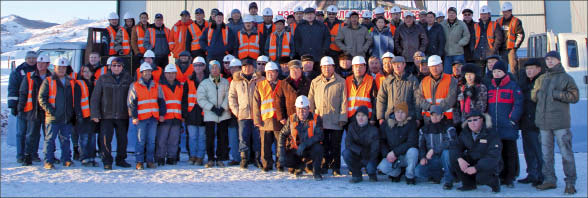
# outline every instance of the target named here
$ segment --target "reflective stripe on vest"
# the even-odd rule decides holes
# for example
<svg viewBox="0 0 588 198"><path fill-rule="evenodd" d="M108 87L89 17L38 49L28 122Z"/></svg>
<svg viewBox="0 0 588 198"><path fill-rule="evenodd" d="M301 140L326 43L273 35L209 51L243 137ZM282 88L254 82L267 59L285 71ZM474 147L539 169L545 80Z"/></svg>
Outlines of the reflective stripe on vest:
<svg viewBox="0 0 588 198"><path fill-rule="evenodd" d="M50 77L47 77L47 79L49 86L49 103L55 108L56 97L57 91L57 82ZM74 86L73 86L75 82L74 80L70 80L70 84L72 93L72 98L74 95ZM50 116L49 112L45 112L47 113L45 114ZM72 108L73 106L75 104L72 104ZM64 86L65 88L65 85ZM73 100L72 101L73 103Z"/></svg>
<svg viewBox="0 0 588 198"><path fill-rule="evenodd" d="M149 41L151 45L152 49L155 49L156 39L156 33L155 28L148 28L148 30L150 41ZM164 31L166 39L168 43L168 46L171 53L171 49L173 49L173 44L174 46L175 42L173 42L173 38L169 37L171 36L170 31L168 28L164 28ZM169 54L168 55L169 57Z"/></svg>
<svg viewBox="0 0 588 198"><path fill-rule="evenodd" d="M512 16L512 18L509 24L509 30L507 35L504 35L507 37L506 48L509 49L513 49L515 46L516 37L516 33L515 30L519 22L518 18ZM502 17L496 21L501 26L503 26L504 17Z"/></svg>
<svg viewBox="0 0 588 198"><path fill-rule="evenodd" d="M108 71L108 70L107 66L103 66L103 67L95 71L94 78L95 76L96 82L100 77L101 76L107 73Z"/></svg>
<svg viewBox="0 0 588 198"><path fill-rule="evenodd" d="M330 32L330 41L331 39L330 49L334 51L341 51L341 50L335 43L335 39L342 24L341 23L337 23L329 30ZM327 22L325 22L325 26L326 24L328 28Z"/></svg>
<svg viewBox="0 0 588 198"><path fill-rule="evenodd" d="M239 30L238 35L239 42L238 57L239 59L243 59L247 57L249 57L255 59L259 56L259 36L258 34L252 35L245 35L240 32Z"/></svg>
<svg viewBox="0 0 588 198"><path fill-rule="evenodd" d="M206 21L204 21L204 25L203 29L199 29L201 28L195 23L193 23L189 26L189 30L192 37L191 48L192 52L193 51L201 49L201 47L199 41L203 31L205 28L209 27L209 23Z"/></svg>
<svg viewBox="0 0 588 198"><path fill-rule="evenodd" d="M496 23L491 21L490 21L486 29L486 36L488 45L490 49L493 49L493 45L495 40L494 36L494 32L496 27ZM478 45L480 40L481 34L481 28L479 24L480 23L475 23L474 26L475 32L475 36L476 40L474 48L477 48Z"/></svg>
<svg viewBox="0 0 588 198"><path fill-rule="evenodd" d="M188 84L188 112L191 112L196 105L198 104L197 101L197 89L192 80L187 80Z"/></svg>
<svg viewBox="0 0 588 198"><path fill-rule="evenodd" d="M227 36L228 32L228 28L223 28L225 29L221 29L222 35L223 44L226 46L227 44L228 46L228 40ZM214 29L210 28L209 29L207 37L208 41L208 46L212 45L211 44L212 37L213 35Z"/></svg>
<svg viewBox="0 0 588 198"><path fill-rule="evenodd" d="M144 43L145 31L142 26L143 25L139 24L134 27L137 34L137 46L140 52L141 53L145 53L146 49L145 50Z"/></svg>
<svg viewBox="0 0 588 198"><path fill-rule="evenodd" d="M356 112L356 111L360 106L364 106L368 107L369 114L368 117L371 117L372 111L372 104L370 94L373 88L373 83L374 81L372 76L365 74L359 87L355 85L353 76L348 76L346 80L347 98L347 114L348 118L353 116Z"/></svg>
<svg viewBox="0 0 588 198"><path fill-rule="evenodd" d="M77 79L77 73L75 72L73 72L69 74L69 77L72 79Z"/></svg>
<svg viewBox="0 0 588 198"><path fill-rule="evenodd" d="M156 70L152 70L152 78L155 82L159 82L160 78L162 74L162 70L161 67L157 67L157 69ZM137 68L136 70L137 78L137 82L141 77L141 75L140 68Z"/></svg>
<svg viewBox="0 0 588 198"><path fill-rule="evenodd" d="M261 24L257 24L257 30L259 31L257 31L259 35L264 34L265 26L265 24L263 23L259 23ZM272 24L271 32L269 33L275 32L275 25Z"/></svg>
<svg viewBox="0 0 588 198"><path fill-rule="evenodd" d="M435 96L435 101L433 101L433 97L431 84L433 80L431 76L425 77L422 82L422 86L423 96L426 101L432 105L438 105L448 96L450 88L451 80L451 75L447 74L443 74L442 77L441 82L439 82L435 91L434 98ZM450 108L443 113L448 120L453 118L452 108ZM422 115L425 116L430 117L430 112L428 111L422 110Z"/></svg>
<svg viewBox="0 0 588 198"><path fill-rule="evenodd" d="M290 49L289 44L291 40L291 33L289 32L283 32L282 38L281 52L280 57L285 57L283 56L289 57L291 52ZM275 32L271 34L270 39L269 47L268 51L270 59L274 61L278 61L278 56L276 55L277 51L277 37L276 32Z"/></svg>
<svg viewBox="0 0 588 198"><path fill-rule="evenodd" d="M80 86L81 90L81 95L80 102L82 113L83 118L86 118L90 116L89 96L89 90L87 85L85 81L83 80L76 80L77 84Z"/></svg>
<svg viewBox="0 0 588 198"><path fill-rule="evenodd" d="M282 81L278 81L274 89L272 91L272 88L268 80L264 80L257 84L257 91L259 92L261 101L260 108L262 120L265 120L273 118L277 115L276 114L275 112L277 107L274 106L274 100L276 93L280 86L281 82Z"/></svg>
<svg viewBox="0 0 588 198"><path fill-rule="evenodd" d="M123 39L122 43L123 55L127 55L130 54L130 43L129 34L125 28L123 27L121 27L123 34Z"/></svg>
<svg viewBox="0 0 588 198"><path fill-rule="evenodd" d="M136 81L133 86L136 92L137 98L137 105L138 119L143 120L148 119L152 117L159 120L158 90L159 84L156 82L154 82L154 86L149 89L144 85Z"/></svg>
<svg viewBox="0 0 588 198"><path fill-rule="evenodd" d="M177 80L181 83L183 83L187 81L192 75L194 72L193 64L190 64L185 72L182 72L182 71L179 66L176 65L177 72L176 73L176 80Z"/></svg>
<svg viewBox="0 0 588 198"><path fill-rule="evenodd" d="M181 103L183 91L183 86L179 84L175 86L175 90L173 93L171 90L167 85L161 85L165 99L167 112L164 116L165 121L166 120L173 119L182 119L181 110Z"/></svg>
<svg viewBox="0 0 588 198"><path fill-rule="evenodd" d="M296 114L292 114L289 118L290 122L290 130L291 130L290 134L292 142L290 145L290 149L298 149L298 145L301 143L297 141L298 132L299 133L297 129L298 123L299 122L294 121L295 117L297 116ZM309 138L312 138L314 134L314 126L316 122L317 118L317 114L314 114L313 119L308 121L308 123L307 134Z"/></svg>
<svg viewBox="0 0 588 198"><path fill-rule="evenodd" d="M33 94L33 83L34 83L31 77L31 76L33 72L28 72L27 75L28 90L27 97L27 101L24 110L24 112L28 112L32 110L33 108L33 104L32 100Z"/></svg>
<svg viewBox="0 0 588 198"><path fill-rule="evenodd" d="M109 25L106 29L107 29L110 37L109 46L109 55L116 55L116 51L114 49L114 45L117 31L112 28L113 27Z"/></svg>

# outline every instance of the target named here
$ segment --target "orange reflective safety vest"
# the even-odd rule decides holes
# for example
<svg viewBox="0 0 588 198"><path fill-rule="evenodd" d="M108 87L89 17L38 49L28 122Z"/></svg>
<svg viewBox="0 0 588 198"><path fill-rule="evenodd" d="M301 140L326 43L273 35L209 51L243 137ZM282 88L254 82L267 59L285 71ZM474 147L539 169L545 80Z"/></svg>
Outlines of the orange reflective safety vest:
<svg viewBox="0 0 588 198"><path fill-rule="evenodd" d="M294 35L296 27L297 27L297 23L295 22L293 22L290 26L289 24L290 29L290 33L291 31L292 35Z"/></svg>
<svg viewBox="0 0 588 198"><path fill-rule="evenodd" d="M368 107L369 113L368 117L371 117L372 111L372 104L370 94L372 91L374 83L373 77L370 75L364 75L363 79L360 85L356 86L354 82L353 83L354 77L349 75L346 79L347 99L347 114L348 118L353 116L358 108L361 106L364 106Z"/></svg>
<svg viewBox="0 0 588 198"><path fill-rule="evenodd" d="M152 78L155 82L159 82L160 80L160 78L163 72L162 71L161 67L157 67L157 69L156 70L152 70ZM141 77L141 75L140 68L137 68L136 70L137 78L137 82Z"/></svg>
<svg viewBox="0 0 588 198"><path fill-rule="evenodd" d="M80 86L81 90L81 95L80 102L82 113L83 118L88 118L90 115L89 96L90 95L88 87L85 81L83 80L76 80L77 84Z"/></svg>
<svg viewBox="0 0 588 198"><path fill-rule="evenodd" d="M78 74L75 72L73 72L68 75L71 79L77 79Z"/></svg>
<svg viewBox="0 0 588 198"><path fill-rule="evenodd" d="M174 58L179 58L179 54L184 51L186 50L186 45L185 47L186 39L186 35L190 25L194 21L190 20L187 22L182 22L180 19L173 27L171 31L173 38L174 44L170 44L170 51L174 54Z"/></svg>
<svg viewBox="0 0 588 198"><path fill-rule="evenodd" d="M188 112L191 112L196 105L198 104L197 101L197 88L192 80L188 80L185 82L188 82L188 100L187 98L188 106ZM203 110L201 113L203 117Z"/></svg>
<svg viewBox="0 0 588 198"><path fill-rule="evenodd" d="M519 23L519 19L513 16L512 17L510 21L508 33L509 34L505 35L507 37L506 46L507 49L513 49L515 46L516 36L517 38L515 30ZM504 17L502 17L495 21L499 24L497 25L503 26Z"/></svg>
<svg viewBox="0 0 588 198"><path fill-rule="evenodd" d="M173 119L177 119L181 120L182 119L181 108L181 103L183 91L183 85L179 84L177 84L175 88L175 91L172 92L170 88L166 85L161 85L161 88L163 92L167 110L165 116L164 114L164 119L166 120Z"/></svg>
<svg viewBox="0 0 588 198"><path fill-rule="evenodd" d="M259 91L261 102L260 108L262 120L265 120L270 119L276 117L276 113L275 112L277 107L274 104L274 100L276 96L277 91L280 87L281 81L279 80L273 90L268 80L263 80L257 84L257 90Z"/></svg>
<svg viewBox="0 0 588 198"><path fill-rule="evenodd" d="M388 25L390 29L390 31L393 37L395 34L396 26L391 23L388 24Z"/></svg>
<svg viewBox="0 0 588 198"><path fill-rule="evenodd" d="M228 45L228 36L227 38L228 32L228 28L222 28L221 32L222 32L223 43L224 45ZM215 29L209 28L208 35L207 33L208 46L210 46L214 30Z"/></svg>
<svg viewBox="0 0 588 198"><path fill-rule="evenodd" d="M125 28L123 27L119 27L119 29L122 29L123 37L122 45L123 51L123 55L128 55L130 52L130 48L129 35ZM114 49L114 44L116 37L117 31L109 25L106 29L108 30L111 40L109 44L109 55L115 55L117 54L115 50Z"/></svg>
<svg viewBox="0 0 588 198"><path fill-rule="evenodd" d="M379 91L379 90L381 86L383 81L385 80L386 76L380 73L377 73L375 77L375 81L377 90Z"/></svg>
<svg viewBox="0 0 588 198"><path fill-rule="evenodd" d="M32 79L31 78L31 74L32 76L33 72L28 72L27 75L28 92L27 95L27 101L24 108L24 112L28 112L32 110L33 108L33 85L34 83Z"/></svg>
<svg viewBox="0 0 588 198"><path fill-rule="evenodd" d="M178 65L176 65L176 70L177 70L176 74L176 78L179 82L183 84L185 82L193 75L194 71L193 64L190 64L185 72L182 72L182 71Z"/></svg>
<svg viewBox="0 0 588 198"><path fill-rule="evenodd" d="M434 96L435 100L433 102L432 86L431 88L432 77L430 76L425 77L422 82L422 89L425 100L429 103L433 105L439 105L448 96L452 77L448 74L443 74L441 80L436 89ZM450 108L443 113L448 120L453 118L452 108ZM421 115L429 117L431 116L430 112L423 110Z"/></svg>
<svg viewBox="0 0 588 198"><path fill-rule="evenodd" d="M289 32L283 32L282 41L280 48L281 48L281 52L280 57L284 56L289 57L291 52L291 50L289 46L290 45L291 37L291 33ZM270 40L268 52L271 60L276 61L278 60L277 51L277 40L276 32L272 32L270 36Z"/></svg>
<svg viewBox="0 0 588 198"><path fill-rule="evenodd" d="M134 27L137 34L137 46L140 52L141 53L145 53L146 49L144 47L144 43L145 31L142 26L143 25L139 24Z"/></svg>
<svg viewBox="0 0 588 198"><path fill-rule="evenodd" d="M164 32L167 40L170 51L172 51L171 50L175 44L173 36L168 28L164 28ZM156 33L155 28L148 28L148 30L150 41L149 41L153 49L154 47L155 49L156 37ZM144 49L143 49L144 51L140 52L142 53L146 50ZM170 55L169 53L168 56Z"/></svg>
<svg viewBox="0 0 588 198"><path fill-rule="evenodd" d="M49 102L55 109L55 103L57 92L57 81L52 79L51 77L48 77L46 78L49 84ZM72 98L74 95L74 88L75 82L74 80L70 80L71 89L72 93ZM50 116L50 114L47 110L46 115L49 116ZM72 108L74 105L72 102ZM73 100L71 101L73 102Z"/></svg>
<svg viewBox="0 0 588 198"><path fill-rule="evenodd" d="M201 30L200 28L195 22L191 24L190 25L188 29L190 33L192 38L191 47L191 51L200 50L201 48L199 41L202 34L205 28L209 27L209 23L205 20L204 21L204 26Z"/></svg>
<svg viewBox="0 0 588 198"><path fill-rule="evenodd" d="M493 45L495 41L494 32L496 28L496 23L491 21L489 21L488 26L486 30L486 34L487 42L489 46L490 49L493 49ZM481 29L479 23L475 23L474 26L475 32L475 36L476 40L474 48L477 48L478 45L480 40L481 34Z"/></svg>
<svg viewBox="0 0 588 198"><path fill-rule="evenodd" d="M136 92L137 98L137 105L138 119L143 120L148 119L152 117L159 120L158 90L159 84L156 82L154 82L154 86L150 88L138 82L133 83L134 88Z"/></svg>
<svg viewBox="0 0 588 198"><path fill-rule="evenodd" d="M99 78L101 76L107 73L108 71L108 67L106 66L101 67L100 69L96 70L94 76L96 80L96 82Z"/></svg>
<svg viewBox="0 0 588 198"><path fill-rule="evenodd" d="M259 42L260 38L259 34L250 34L252 35L242 34L240 30L238 33L239 46L238 53L238 57L239 59L243 59L247 57L249 57L256 60L260 53L260 49Z"/></svg>
<svg viewBox="0 0 588 198"><path fill-rule="evenodd" d="M298 133L299 133L297 129L298 123L299 122L294 121L296 116L298 116L296 114L292 114L289 118L290 122L290 130L291 130L290 134L292 142L290 145L290 149L298 149L298 145L300 144L297 139ZM307 134L309 138L312 138L314 134L314 130L317 118L317 114L314 114L313 119L308 121L308 125Z"/></svg>
<svg viewBox="0 0 588 198"><path fill-rule="evenodd" d="M342 50L335 44L335 39L337 35L340 28L344 24L340 23L338 23L334 25L332 26L334 27L330 28L330 38L331 42L330 47L331 50L338 52ZM326 21L324 24L328 27L328 23Z"/></svg>
<svg viewBox="0 0 588 198"><path fill-rule="evenodd" d="M258 34L260 35L264 33L265 24L263 22L259 24L257 24L257 26ZM275 26L272 24L271 32L270 33L276 32L275 31Z"/></svg>

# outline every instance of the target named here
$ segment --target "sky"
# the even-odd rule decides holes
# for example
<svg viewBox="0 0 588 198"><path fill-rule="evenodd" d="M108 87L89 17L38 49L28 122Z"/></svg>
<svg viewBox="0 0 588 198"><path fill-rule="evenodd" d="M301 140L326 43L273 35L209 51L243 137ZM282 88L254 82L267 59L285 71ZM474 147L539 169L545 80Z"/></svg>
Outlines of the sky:
<svg viewBox="0 0 588 198"><path fill-rule="evenodd" d="M106 19L106 16L111 12L116 11L116 1L9 1L1 0L1 15L5 16L13 14L29 19L36 20L42 20L48 22L60 23L60 24L75 18L86 19L98 19L96 20Z"/></svg>

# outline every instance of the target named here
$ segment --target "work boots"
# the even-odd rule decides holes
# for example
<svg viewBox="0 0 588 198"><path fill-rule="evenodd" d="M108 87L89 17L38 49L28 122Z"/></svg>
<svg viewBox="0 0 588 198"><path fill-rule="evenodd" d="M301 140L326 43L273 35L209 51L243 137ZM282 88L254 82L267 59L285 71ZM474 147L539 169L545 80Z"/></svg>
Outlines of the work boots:
<svg viewBox="0 0 588 198"><path fill-rule="evenodd" d="M247 152L242 152L240 153L241 159L240 164L240 168L245 169L247 169L248 164L247 161Z"/></svg>

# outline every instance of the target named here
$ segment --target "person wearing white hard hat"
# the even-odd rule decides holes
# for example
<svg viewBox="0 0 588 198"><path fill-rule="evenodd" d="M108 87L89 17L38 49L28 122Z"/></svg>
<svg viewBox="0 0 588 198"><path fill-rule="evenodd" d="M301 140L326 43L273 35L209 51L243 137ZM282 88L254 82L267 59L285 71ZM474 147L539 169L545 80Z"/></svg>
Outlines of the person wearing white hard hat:
<svg viewBox="0 0 588 198"><path fill-rule="evenodd" d="M347 114L348 119L355 115L356 112L359 107L364 106L368 107L369 110L368 117L370 124L374 125L376 122L376 116L371 114L375 113L376 107L377 86L374 79L371 75L367 75L367 62L363 56L355 56L352 61L352 65L353 75L347 77L346 79L347 99L348 97L347 106L348 109ZM365 99L369 98L369 101L365 100Z"/></svg>
<svg viewBox="0 0 588 198"><path fill-rule="evenodd" d="M337 7L335 5L331 5L326 9L327 15L327 20L324 22L327 27L329 31L330 37L330 43L329 48L326 54L325 55L333 57L337 57L341 52L341 50L335 43L335 38L337 35L339 31L343 26L343 21L339 20L337 17L339 11Z"/></svg>
<svg viewBox="0 0 588 198"><path fill-rule="evenodd" d="M233 75L238 72L241 71L242 62L238 59L232 59L229 64L229 68L230 74L231 74L229 78L232 79Z"/></svg>
<svg viewBox="0 0 588 198"><path fill-rule="evenodd" d="M237 37L234 32L230 31L224 22L224 15L222 12L218 12L218 14L214 18L214 22L209 26L211 27L206 28L200 37L200 46L203 50L207 52L206 60L215 60L220 62L225 54L237 54L236 50L240 47L238 42L236 41Z"/></svg>
<svg viewBox="0 0 588 198"><path fill-rule="evenodd" d="M230 112L228 110L228 97L229 83L226 79L222 77L220 71L222 67L218 61L214 60L209 61L209 69L210 73L209 77L202 81L197 88L197 103L203 110L206 135L206 152L208 157L208 161L205 165L206 168L211 168L215 166L222 167L226 166L223 161L229 161L228 137L228 128L230 116ZM215 147L215 140L216 142L216 150Z"/></svg>
<svg viewBox="0 0 588 198"><path fill-rule="evenodd" d="M321 59L321 75L312 80L308 96L310 103L310 109L324 119L322 124L325 135L323 142L325 146L325 162L322 166L322 173L328 172L329 167L333 171L333 175L341 175L340 167L341 169L341 144L343 128L347 122L347 92L345 84L345 80L335 73L335 63L331 57L326 56Z"/></svg>
<svg viewBox="0 0 588 198"><path fill-rule="evenodd" d="M23 131L22 136L17 135L18 141L21 141L22 145L19 143L20 148L23 156L22 166L30 166L35 158L39 160L38 151L40 136L40 131L42 124L44 127L44 120L43 118L45 114L42 108L39 106L38 99L39 88L45 78L52 75L48 68L50 61L48 54L42 54L36 58L36 69L30 72L27 72L22 81L18 93L17 108L14 109L19 113L18 124L24 124L26 127L22 129Z"/></svg>
<svg viewBox="0 0 588 198"><path fill-rule="evenodd" d="M279 131L282 127L282 125L277 118L277 103L271 102L276 100L275 95L276 89L278 89L283 81L278 80L279 66L274 62L268 62L265 67L266 79L259 81L256 85L252 106L253 120L254 125L258 127L260 131L261 145L261 156L260 158L263 166L262 170L266 172L272 169L275 161L272 156L272 144L276 143L277 146L279 135ZM275 164L279 171L283 171L283 167L278 163Z"/></svg>
<svg viewBox="0 0 588 198"><path fill-rule="evenodd" d="M61 155L60 162L62 162L64 167L69 167L74 164L71 158L70 139L72 129L72 125L71 121L74 116L74 107L73 102L74 98L72 90L74 89L75 81L66 75L67 68L70 64L68 58L62 57L55 62L55 71L52 75L45 78L39 89L38 100L39 105L45 112L45 122L46 126L44 144L44 154L45 152L44 165L44 169L55 169L54 163L57 163L54 156L55 148L55 139L59 137L61 149ZM29 147L31 151L34 147Z"/></svg>
<svg viewBox="0 0 588 198"><path fill-rule="evenodd" d="M276 28L273 22L273 12L271 8L266 8L262 11L263 19L263 23L258 23L257 26L257 31L260 36L260 53L264 53L267 49L265 49L265 45L266 41L270 34L276 30Z"/></svg>
<svg viewBox="0 0 588 198"><path fill-rule="evenodd" d="M491 18L491 12L488 6L485 5L480 8L480 17L479 22L474 25L474 33L470 35L474 40L470 45L472 45L473 51L473 59L476 63L482 67L481 71L486 71L485 66L486 58L492 55L499 55L499 49L502 44L501 42L504 41L504 37L502 27L495 22Z"/></svg>
<svg viewBox="0 0 588 198"><path fill-rule="evenodd" d="M159 83L159 91L165 101L165 111L159 115L159 121L160 123L157 128L157 137L155 159L160 167L166 164L171 165L175 165L179 159L177 158L178 146L183 119L182 112L182 106L181 102L184 94L183 84L175 78L178 72L176 65L172 64L168 64L164 70L164 75L165 79L161 79Z"/></svg>
<svg viewBox="0 0 588 198"><path fill-rule="evenodd" d="M410 11L405 11L404 14L405 19L403 24L396 28L394 35L395 39L395 54L397 54L404 57L406 64L406 71L412 74L416 75L417 71L414 63L413 56L416 52L423 52L427 49L428 39L424 28L420 27L420 25L416 24L414 14Z"/></svg>
<svg viewBox="0 0 588 198"><path fill-rule="evenodd" d="M451 64L455 61L460 61L465 62L465 54L464 47L470 43L470 38L471 36L468 28L466 24L462 21L457 18L457 10L454 6L447 9L447 19L440 24L444 30L446 40L445 44L444 65L444 73L448 74L452 74L452 66Z"/></svg>
<svg viewBox="0 0 588 198"><path fill-rule="evenodd" d="M416 76L406 71L406 64L403 56L397 56L390 58L388 55L387 60L393 69L393 72L381 84L378 92L376 106L376 117L380 125L383 125L385 121L395 112L394 106L401 103L405 103L409 110L405 113L416 121L417 126L420 126L420 113L417 109L414 92L418 89L419 82Z"/></svg>
<svg viewBox="0 0 588 198"><path fill-rule="evenodd" d="M256 60L256 71L254 72L262 74L265 78L265 65L270 61L268 56L263 55L261 56L259 56Z"/></svg>
<svg viewBox="0 0 588 198"><path fill-rule="evenodd" d="M372 28L373 26L373 24L371 20L372 18L372 12L368 10L364 11L363 11L361 15L361 25L367 28L368 30Z"/></svg>
<svg viewBox="0 0 588 198"><path fill-rule="evenodd" d="M382 62L382 71L385 76L389 76L387 75L393 74L394 70L393 71L392 61L395 56L394 55L392 52L387 52L383 54L381 58Z"/></svg>
<svg viewBox="0 0 588 198"><path fill-rule="evenodd" d="M398 28L403 22L401 18L402 11L400 7L396 6L394 6L394 7L389 10L391 11L389 11L392 17L392 18L390 22L390 27L395 26L393 27ZM395 31L390 31L393 32Z"/></svg>
<svg viewBox="0 0 588 198"><path fill-rule="evenodd" d="M256 30L254 27L255 24L253 20L253 16L249 15L245 15L244 20L244 28L237 32L237 38L238 50L236 54L238 59L252 58L255 59L259 57L262 49L261 45L265 44L265 40L263 38L263 30ZM263 28L263 24L260 24L257 26Z"/></svg>
<svg viewBox="0 0 588 198"><path fill-rule="evenodd" d="M145 166L149 168L156 168L155 159L156 138L157 134L157 127L160 117L166 113L166 102L159 87L159 83L152 78L153 66L149 63L143 62L139 68L140 75L141 77L131 84L127 100L129 111L131 115L131 120L132 124L136 125L137 131L137 138L135 147L136 167L137 170L143 170Z"/></svg>
<svg viewBox="0 0 588 198"><path fill-rule="evenodd" d="M117 54L120 55L130 55L131 53L131 43L130 45L131 39L131 33L135 24L135 18L131 17L129 13L125 13L124 18L123 16L124 23L125 21L124 26L121 26L117 31L115 37L114 50L118 52Z"/></svg>
<svg viewBox="0 0 588 198"><path fill-rule="evenodd" d="M349 24L341 28L339 32L335 38L335 44L346 54L353 56L363 56L367 53L371 46L373 42L372 37L368 32L368 28L364 26L359 23L359 14L356 12L352 12L350 16Z"/></svg>
<svg viewBox="0 0 588 198"><path fill-rule="evenodd" d="M321 141L324 137L323 131L321 127L322 119L310 110L310 105L309 100L306 96L302 95L297 97L295 101L296 113L289 115L285 125L280 132L277 150L279 154L280 152L279 163L292 170L290 173L293 173L298 176L302 175L306 164L301 160L304 158L311 159L313 176L316 181L322 180L321 171L322 173L321 162L325 152L325 150Z"/></svg>
<svg viewBox="0 0 588 198"><path fill-rule="evenodd" d="M374 18L383 17L385 17L385 9L383 7L379 6L377 7L373 10L374 16L375 14Z"/></svg>
<svg viewBox="0 0 588 198"><path fill-rule="evenodd" d="M109 24L106 28L107 29L102 32L102 40L105 41L105 42L103 47L104 51L102 54L114 55L118 55L119 54L117 50L115 50L115 41L118 30L121 28L119 24L119 17L117 13L113 12L111 12L107 17Z"/></svg>
<svg viewBox="0 0 588 198"><path fill-rule="evenodd" d="M132 166L126 162L127 136L129 121L129 114L127 104L128 91L133 79L128 72L123 72L124 64L122 58L115 57L111 62L110 68L110 72L103 75L96 81L95 86L90 99L91 119L96 123L100 123L100 150L105 171L106 170L111 170L113 162L118 166L127 168ZM112 139L115 134L117 142L116 151L117 154L114 160L111 154L112 150L111 144Z"/></svg>
<svg viewBox="0 0 588 198"><path fill-rule="evenodd" d="M140 65L142 65L146 63L151 66L152 69L150 73L152 78L155 82L159 82L161 76L163 72L161 67L155 65L155 55L152 50L147 50L144 55L143 58L143 63ZM138 81L141 77L143 72L141 72L141 67L138 67L136 71L136 78Z"/></svg>
<svg viewBox="0 0 588 198"><path fill-rule="evenodd" d="M295 53L294 57L299 57L306 54L311 54L314 58L315 63L319 61L320 57L323 57L325 52L329 49L330 39L330 33L328 28L322 23L318 23L315 18L315 8L305 8L305 22L300 22L294 34L294 39Z"/></svg>
<svg viewBox="0 0 588 198"><path fill-rule="evenodd" d="M449 121L453 122L453 108L457 100L457 79L452 78L450 74L443 73L443 63L440 56L436 55L433 55L428 58L428 64L430 75L424 78L421 82L415 94L417 107L421 109L423 118L425 124L431 124L431 107L436 105L441 107L445 118Z"/></svg>
<svg viewBox="0 0 588 198"><path fill-rule="evenodd" d="M436 15L436 22L440 24L442 22L445 20L445 13L441 11L438 11Z"/></svg>
<svg viewBox="0 0 588 198"><path fill-rule="evenodd" d="M304 8L300 6L296 6L294 9L294 17L297 24L301 23L303 21L304 9Z"/></svg>
<svg viewBox="0 0 588 198"><path fill-rule="evenodd" d="M163 20L163 15L159 13L156 13L153 25L149 29L148 27L143 40L143 45L146 50L152 50L155 54L155 65L162 66L169 64L169 54L173 51L176 44L174 40L174 36L171 32L171 30L164 25ZM156 38L151 38L153 34Z"/></svg>
<svg viewBox="0 0 588 198"><path fill-rule="evenodd" d="M273 27L275 27L275 31L271 32L271 33L267 38L265 42L264 50L264 54L268 55L271 61L278 61L279 58L284 57L292 57L294 53L294 50L292 33L285 30L285 21L284 17L280 15L276 15L274 18L274 23Z"/></svg>
<svg viewBox="0 0 588 198"><path fill-rule="evenodd" d="M495 21L497 25L502 27L503 35L502 44L499 53L503 60L508 60L509 67L509 71L516 76L518 74L519 70L516 52L522 44L525 38L525 33L522 22L519 18L513 16L512 11L512 5L509 1L502 4L501 10L504 15Z"/></svg>
<svg viewBox="0 0 588 198"><path fill-rule="evenodd" d="M229 54L227 55L225 55L222 62L223 68L221 72L223 76L223 77L227 77L227 78L232 76L232 72L230 70L230 62L236 58L233 55Z"/></svg>

